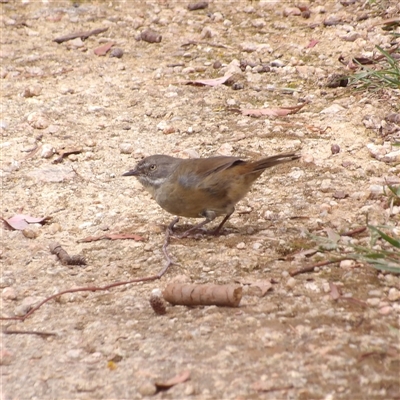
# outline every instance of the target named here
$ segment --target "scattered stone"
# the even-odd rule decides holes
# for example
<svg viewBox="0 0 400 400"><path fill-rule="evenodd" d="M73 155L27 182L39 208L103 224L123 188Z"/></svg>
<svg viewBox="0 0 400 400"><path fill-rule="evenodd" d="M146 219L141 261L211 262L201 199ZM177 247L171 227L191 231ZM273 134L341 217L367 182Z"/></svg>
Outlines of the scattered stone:
<svg viewBox="0 0 400 400"><path fill-rule="evenodd" d="M345 191L341 190L338 190L333 193L333 197L336 199L343 199L348 197L349 195Z"/></svg>
<svg viewBox="0 0 400 400"><path fill-rule="evenodd" d="M200 34L200 38L203 39L208 39L213 37L214 35L215 37L215 33L210 27L206 26L207 27L204 27Z"/></svg>
<svg viewBox="0 0 400 400"><path fill-rule="evenodd" d="M398 151L393 151L387 154L380 159L383 161L389 163L399 163L400 161L400 150L396 150Z"/></svg>
<svg viewBox="0 0 400 400"><path fill-rule="evenodd" d="M14 358L14 354L10 351L4 347L0 349L0 365L9 365L13 362Z"/></svg>
<svg viewBox="0 0 400 400"><path fill-rule="evenodd" d="M16 307L14 312L16 316L23 316L28 312L42 300L42 298L34 297L29 296L23 299L22 303Z"/></svg>
<svg viewBox="0 0 400 400"><path fill-rule="evenodd" d="M343 111L344 109L344 107L343 107L338 104L332 104L332 105L326 108L321 111L320 110L320 114L336 114Z"/></svg>
<svg viewBox="0 0 400 400"><path fill-rule="evenodd" d="M141 40L142 40L149 43L160 43L162 40L162 36L157 32L151 29L146 29L146 30L142 32L140 36Z"/></svg>
<svg viewBox="0 0 400 400"><path fill-rule="evenodd" d="M54 147L50 144L43 144L43 145L40 152L40 157L45 159L50 158L54 155L56 151Z"/></svg>
<svg viewBox="0 0 400 400"><path fill-rule="evenodd" d="M236 247L238 248L236 249L242 250L246 248L246 244L243 242L239 242L241 243L238 243Z"/></svg>
<svg viewBox="0 0 400 400"><path fill-rule="evenodd" d="M301 14L301 10L299 8L295 7L286 7L283 12L283 16L286 17L293 15L294 16L300 16Z"/></svg>
<svg viewBox="0 0 400 400"><path fill-rule="evenodd" d="M342 268L347 269L354 268L357 264L355 260L342 260L339 265L341 269Z"/></svg>
<svg viewBox="0 0 400 400"><path fill-rule="evenodd" d="M206 1L199 1L201 2L194 3L190 3L187 8L188 8L189 11L193 11L207 8L208 6L208 2Z"/></svg>
<svg viewBox="0 0 400 400"><path fill-rule="evenodd" d="M252 19L252 24L254 27L259 29L265 27L266 25L266 21L262 18L258 18L253 20Z"/></svg>
<svg viewBox="0 0 400 400"><path fill-rule="evenodd" d="M221 145L217 151L217 154L223 156L231 156L233 152L233 146L229 143L225 143Z"/></svg>
<svg viewBox="0 0 400 400"><path fill-rule="evenodd" d="M138 390L141 395L144 396L153 396L157 391L157 389L155 385L151 382L147 381L139 386Z"/></svg>
<svg viewBox="0 0 400 400"><path fill-rule="evenodd" d="M7 287L3 289L2 294L2 298L5 300L15 300L17 299L17 295L16 290L12 287Z"/></svg>
<svg viewBox="0 0 400 400"><path fill-rule="evenodd" d="M394 288L390 288L388 293L388 297L389 301L393 302L399 300L400 298L400 291L398 289Z"/></svg>
<svg viewBox="0 0 400 400"><path fill-rule="evenodd" d="M67 47L70 48L74 49L83 48L85 45L81 38L76 38L72 40L71 40L67 43Z"/></svg>
<svg viewBox="0 0 400 400"><path fill-rule="evenodd" d="M121 48L115 47L113 47L110 52L110 57L121 58L123 57L124 52Z"/></svg>
<svg viewBox="0 0 400 400"><path fill-rule="evenodd" d="M13 274L6 271L2 271L3 276L0 276L0 288L4 288L12 286L15 282L15 278Z"/></svg>
<svg viewBox="0 0 400 400"><path fill-rule="evenodd" d="M340 151L340 146L337 144L332 144L331 147L331 153L334 154L338 154Z"/></svg>
<svg viewBox="0 0 400 400"><path fill-rule="evenodd" d="M334 15L332 15L328 17L323 21L323 24L326 26L335 26L341 23L341 18L340 18Z"/></svg>
<svg viewBox="0 0 400 400"><path fill-rule="evenodd" d="M371 199L378 198L382 196L385 192L385 189L383 185L379 185L375 184L369 186L369 193L368 197Z"/></svg>
<svg viewBox="0 0 400 400"><path fill-rule="evenodd" d="M323 192L326 192L330 190L331 188L331 179L323 179L320 186L320 190Z"/></svg>
<svg viewBox="0 0 400 400"><path fill-rule="evenodd" d="M293 277L291 277L287 280L286 285L287 287L291 289L292 289L296 286L297 282L295 278Z"/></svg>
<svg viewBox="0 0 400 400"><path fill-rule="evenodd" d="M242 83L236 82L232 84L232 89L235 90L242 90L244 89L244 85Z"/></svg>
<svg viewBox="0 0 400 400"><path fill-rule="evenodd" d="M50 122L43 112L34 112L30 114L29 114L27 118L29 125L36 129L46 129L50 124Z"/></svg>
<svg viewBox="0 0 400 400"><path fill-rule="evenodd" d="M387 315L391 313L392 311L392 307L390 306L387 306L383 307L379 309L379 313L382 315Z"/></svg>
<svg viewBox="0 0 400 400"><path fill-rule="evenodd" d="M378 298L369 298L368 300L367 298L367 303L372 306L375 307L377 307L380 303L380 299Z"/></svg>
<svg viewBox="0 0 400 400"><path fill-rule="evenodd" d="M42 86L38 84L30 86L26 88L25 88L22 94L22 97L29 98L33 97L38 96L41 94L42 90Z"/></svg>
<svg viewBox="0 0 400 400"><path fill-rule="evenodd" d="M273 61L270 64L271 67L274 67L281 68L285 66L285 63L281 60L278 59Z"/></svg>
<svg viewBox="0 0 400 400"><path fill-rule="evenodd" d="M33 226L33 224L32 224L27 228L26 228L23 230L22 231L23 236L30 239L35 239L40 235L40 231L39 228Z"/></svg>
<svg viewBox="0 0 400 400"><path fill-rule="evenodd" d="M119 147L122 154L131 154L133 152L134 148L132 144L131 143L123 142L125 143L121 143Z"/></svg>
<svg viewBox="0 0 400 400"><path fill-rule="evenodd" d="M215 69L218 69L222 67L222 63L221 62L217 60L217 62L216 60L213 64L213 68Z"/></svg>

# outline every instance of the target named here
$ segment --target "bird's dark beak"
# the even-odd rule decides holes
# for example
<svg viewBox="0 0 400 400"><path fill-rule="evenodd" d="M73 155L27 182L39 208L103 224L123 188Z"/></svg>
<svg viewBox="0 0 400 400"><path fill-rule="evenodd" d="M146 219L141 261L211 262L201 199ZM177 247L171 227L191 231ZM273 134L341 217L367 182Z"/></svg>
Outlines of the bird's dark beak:
<svg viewBox="0 0 400 400"><path fill-rule="evenodd" d="M138 170L136 168L132 170L130 170L128 171L121 175L124 176L138 176L139 174Z"/></svg>

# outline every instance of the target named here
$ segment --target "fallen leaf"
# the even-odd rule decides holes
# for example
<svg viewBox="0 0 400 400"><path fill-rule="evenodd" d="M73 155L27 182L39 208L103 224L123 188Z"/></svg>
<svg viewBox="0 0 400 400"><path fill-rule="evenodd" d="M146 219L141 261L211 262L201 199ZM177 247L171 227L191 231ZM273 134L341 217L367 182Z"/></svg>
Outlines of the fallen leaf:
<svg viewBox="0 0 400 400"><path fill-rule="evenodd" d="M113 240L132 239L136 241L142 241L146 240L142 237L138 235L134 234L106 234L100 236L94 237L96 236L90 236L83 239L78 240L78 243L86 242L90 242L102 240L104 239Z"/></svg>
<svg viewBox="0 0 400 400"><path fill-rule="evenodd" d="M82 148L78 148L76 149L66 149L58 151L56 152L61 155L56 159L52 162L54 163L58 163L62 162L63 158L64 158L72 154L78 154L82 153L83 149Z"/></svg>
<svg viewBox="0 0 400 400"><path fill-rule="evenodd" d="M112 42L107 42L107 43L95 49L94 48L94 53L98 56L102 56L106 55L106 54L111 48L116 43Z"/></svg>
<svg viewBox="0 0 400 400"><path fill-rule="evenodd" d="M188 85L201 86L217 86L222 84L229 80L232 76L233 75L229 74L222 77L213 79L202 79L193 81L189 81L185 83Z"/></svg>
<svg viewBox="0 0 400 400"><path fill-rule="evenodd" d="M29 224L34 223L39 223L43 225L44 224L49 220L51 219L51 217L37 218L22 214L19 214L7 219L0 217L6 224L6 225L12 229L17 230L24 230Z"/></svg>
<svg viewBox="0 0 400 400"><path fill-rule="evenodd" d="M272 116L281 117L286 116L290 114L294 114L304 107L306 103L304 103L297 106L281 108L275 108L253 109L241 109L240 112L244 115L255 117L266 116Z"/></svg>
<svg viewBox="0 0 400 400"><path fill-rule="evenodd" d="M155 382L155 386L156 386L158 390L166 390L180 383L182 383L186 381L190 378L190 371L186 370L181 373L170 379L164 382Z"/></svg>
<svg viewBox="0 0 400 400"><path fill-rule="evenodd" d="M312 48L316 46L316 44L320 43L319 42L319 41L315 39L311 39L309 43L306 48Z"/></svg>

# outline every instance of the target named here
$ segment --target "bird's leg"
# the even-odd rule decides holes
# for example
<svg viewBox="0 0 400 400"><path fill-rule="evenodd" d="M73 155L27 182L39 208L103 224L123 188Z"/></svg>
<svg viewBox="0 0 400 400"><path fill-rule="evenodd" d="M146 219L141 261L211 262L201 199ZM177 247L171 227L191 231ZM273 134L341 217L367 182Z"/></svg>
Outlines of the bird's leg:
<svg viewBox="0 0 400 400"><path fill-rule="evenodd" d="M180 235L175 237L179 238L179 239L188 237L191 233L201 228L216 218L216 213L213 211L206 211L203 215L205 216L205 220L204 220L198 224L189 229ZM233 211L226 215L222 221L216 229L212 231L206 232L207 233L216 236L219 234L223 226L230 217L233 214L234 210Z"/></svg>
<svg viewBox="0 0 400 400"><path fill-rule="evenodd" d="M164 255L167 261L167 263L160 276L161 277L166 271L169 267L170 265L174 264L174 263L170 257L170 256L167 249L170 241L170 237L173 236L173 228L175 224L179 221L179 217L176 217L169 225L166 230L165 235L164 243L162 248L163 250Z"/></svg>
<svg viewBox="0 0 400 400"><path fill-rule="evenodd" d="M227 214L219 225L215 230L211 232L211 234L217 236L220 232L221 229L226 222L230 217L233 214L234 210L231 213Z"/></svg>
<svg viewBox="0 0 400 400"><path fill-rule="evenodd" d="M180 235L176 235L175 237L179 238L179 239L188 237L190 234L206 225L207 224L212 221L216 218L216 213L213 211L206 211L202 214L205 218L206 219L184 232Z"/></svg>

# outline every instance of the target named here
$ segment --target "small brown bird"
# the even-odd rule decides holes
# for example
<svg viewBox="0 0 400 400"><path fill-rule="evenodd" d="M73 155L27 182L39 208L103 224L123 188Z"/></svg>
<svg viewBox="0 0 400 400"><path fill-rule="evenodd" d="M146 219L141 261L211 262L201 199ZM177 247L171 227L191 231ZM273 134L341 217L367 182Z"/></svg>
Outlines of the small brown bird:
<svg viewBox="0 0 400 400"><path fill-rule="evenodd" d="M236 157L222 156L193 159L182 159L164 155L153 155L145 158L138 163L135 168L123 174L123 176L135 176L163 209L174 215L192 218L206 218L201 222L180 236L184 237L193 231L212 221L218 216L225 215L223 220L213 233L218 234L225 223L234 212L236 203L245 197L254 182L267 168L301 158L295 153L286 153L269 157L256 161L244 161Z"/></svg>

